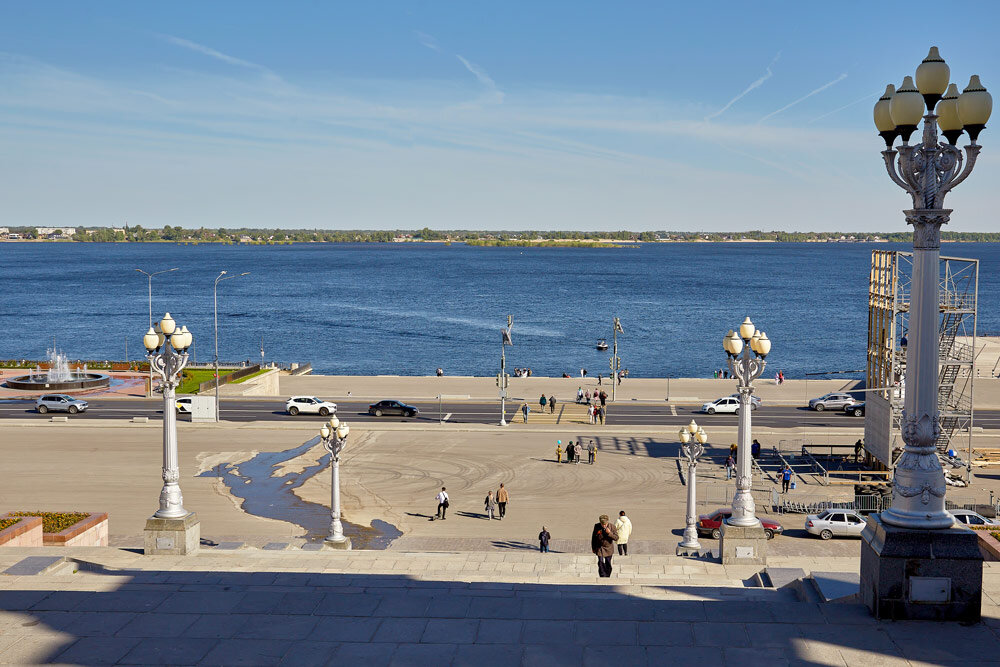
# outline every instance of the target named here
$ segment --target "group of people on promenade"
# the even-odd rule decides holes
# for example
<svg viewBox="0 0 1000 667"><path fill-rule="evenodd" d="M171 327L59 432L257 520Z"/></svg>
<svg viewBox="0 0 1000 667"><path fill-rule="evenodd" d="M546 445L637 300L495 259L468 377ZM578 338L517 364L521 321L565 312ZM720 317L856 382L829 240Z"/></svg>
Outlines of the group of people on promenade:
<svg viewBox="0 0 1000 667"><path fill-rule="evenodd" d="M532 370L529 368L514 368L514 376L519 378L522 377L530 377L532 374Z"/></svg>
<svg viewBox="0 0 1000 667"><path fill-rule="evenodd" d="M572 463L579 464L584 448L582 441L578 441L575 445L571 440L566 447L566 463ZM586 448L588 455L588 464L594 464L596 461L596 454L597 448L593 440L590 440ZM563 451L561 445L561 441L557 441L556 456L556 462L561 464Z"/></svg>

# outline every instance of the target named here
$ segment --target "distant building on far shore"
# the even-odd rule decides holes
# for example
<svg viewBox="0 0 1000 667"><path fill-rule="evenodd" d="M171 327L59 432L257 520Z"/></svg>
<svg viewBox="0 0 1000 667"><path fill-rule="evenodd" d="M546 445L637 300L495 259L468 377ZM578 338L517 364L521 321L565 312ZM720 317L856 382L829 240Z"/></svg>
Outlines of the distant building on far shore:
<svg viewBox="0 0 1000 667"><path fill-rule="evenodd" d="M0 237L6 238L9 234L9 228L7 227L0 227Z"/></svg>
<svg viewBox="0 0 1000 667"><path fill-rule="evenodd" d="M76 227L37 227L37 233L39 238L43 237L56 238L67 238L73 236L76 232Z"/></svg>

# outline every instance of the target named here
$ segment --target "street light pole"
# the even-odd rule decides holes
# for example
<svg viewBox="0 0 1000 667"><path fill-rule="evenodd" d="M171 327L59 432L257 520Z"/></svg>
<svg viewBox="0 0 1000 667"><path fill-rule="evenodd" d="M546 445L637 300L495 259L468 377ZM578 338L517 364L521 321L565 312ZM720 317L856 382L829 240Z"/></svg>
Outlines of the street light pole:
<svg viewBox="0 0 1000 667"><path fill-rule="evenodd" d="M904 448L894 468L892 507L878 515L871 515L862 536L861 596L877 618L930 618L971 622L981 619L982 558L974 533L955 525L945 506L946 481L936 446L940 434L939 389L939 291L941 226L949 221L952 210L943 208L944 196L971 174L981 148L976 142L991 114L992 99L975 74L961 95L955 84L949 84L950 69L933 46L913 77L906 76L898 91L890 84L874 109L875 124L887 147L882 153L889 178L911 196L913 208L904 211L906 223L913 226L913 258L902 433ZM922 140L914 146L907 143L923 119ZM955 144L966 131L971 139L963 154ZM893 145L897 136L903 141L897 150ZM948 142L939 142L938 127ZM935 582L933 590L924 586L925 582Z"/></svg>
<svg viewBox="0 0 1000 667"><path fill-rule="evenodd" d="M147 272L137 268L136 271L146 276L148 284L148 293L149 327L153 329L151 301L151 281L153 276L178 270L176 266L175 268L153 272ZM149 388L147 393L147 397L151 397L152 393L152 382L153 372L151 367L149 373Z"/></svg>
<svg viewBox="0 0 1000 667"><path fill-rule="evenodd" d="M183 507L183 500L179 484L179 472L177 440L175 390L182 372L188 361L187 350L194 339L186 327L178 327L168 312L159 323L159 333L150 327L143 340L150 366L161 378L163 385L163 454L162 477L164 484L160 494L159 509L153 514L154 518L171 519L181 518L189 514Z"/></svg>
<svg viewBox="0 0 1000 667"><path fill-rule="evenodd" d="M689 555L691 551L699 552L702 547L698 539L697 528L696 501L696 470L699 457L704 454L707 434L693 419L688 426L681 428L678 435L682 445L682 451L688 462L686 525L682 540L676 548L676 555Z"/></svg>
<svg viewBox="0 0 1000 667"><path fill-rule="evenodd" d="M618 355L617 337L618 333L624 333L618 317L613 317L613 354L610 360L610 366L612 374L612 402L616 401L616 389L618 382L618 377L621 367L621 361Z"/></svg>
<svg viewBox="0 0 1000 667"><path fill-rule="evenodd" d="M350 430L349 426L335 416L320 428L320 440L331 457L331 515L330 534L324 539L324 546L330 548L351 550L351 540L344 535L341 517L339 465L341 452L346 443Z"/></svg>
<svg viewBox="0 0 1000 667"><path fill-rule="evenodd" d="M724 347L728 355L728 364L731 375L738 380L739 400L737 490L732 502L732 514L727 524L744 527L759 526L760 522L755 515L755 503L752 495L751 422L753 381L761 375L766 364L765 359L770 350L770 341L764 332L757 331L748 316L738 329L738 334L731 330L724 339Z"/></svg>
<svg viewBox="0 0 1000 667"><path fill-rule="evenodd" d="M501 336L501 364L500 373L497 379L497 383L499 390L501 412L499 425L502 426L508 425L505 419L505 400L509 384L509 377L506 373L505 368L505 349L508 345L513 346L511 335L512 321L512 315L507 315L507 329L502 329Z"/></svg>
<svg viewBox="0 0 1000 667"><path fill-rule="evenodd" d="M213 291L214 321L215 355L214 353L215 397L215 421L217 424L220 420L219 393L219 367L218 344L218 326L217 303L217 290L219 282L225 280L249 275L249 272L245 272L238 275L230 276L223 270L215 279Z"/></svg>

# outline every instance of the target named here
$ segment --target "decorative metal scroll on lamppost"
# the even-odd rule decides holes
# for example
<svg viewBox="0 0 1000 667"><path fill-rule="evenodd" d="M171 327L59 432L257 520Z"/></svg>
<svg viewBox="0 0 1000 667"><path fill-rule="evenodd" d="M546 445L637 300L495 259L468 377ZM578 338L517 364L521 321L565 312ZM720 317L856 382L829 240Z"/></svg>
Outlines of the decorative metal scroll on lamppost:
<svg viewBox="0 0 1000 667"><path fill-rule="evenodd" d="M179 383L181 374L188 361L188 349L193 341L193 336L185 326L178 328L170 314L166 313L156 328L150 327L143 339L151 369L161 378L163 390L163 454L162 477L164 483L159 498L159 508L154 514L154 518L169 519L183 518L190 513L183 507L183 499L179 484L179 469L176 418L175 389Z"/></svg>
<svg viewBox="0 0 1000 667"><path fill-rule="evenodd" d="M698 551L702 548L698 539L696 505L696 471L698 460L705 452L705 444L708 438L704 430L693 419L688 426L681 428L678 434L682 444L681 449L688 462L686 523L682 541L677 545L677 555L685 555L691 551Z"/></svg>
<svg viewBox="0 0 1000 667"><path fill-rule="evenodd" d="M738 380L739 408L736 492L732 504L732 515L726 522L731 525L744 527L760 525L755 514L755 503L751 493L752 479L752 463L750 447L751 437L751 417L752 407L751 398L754 390L752 382L762 374L766 364L765 359L770 350L770 341L764 332L757 330L748 316L738 328L738 334L731 329L724 338L723 344L728 356L729 373Z"/></svg>
<svg viewBox="0 0 1000 667"><path fill-rule="evenodd" d="M906 223L913 226L913 260L902 433L905 445L894 471L892 507L880 515L885 523L904 528L937 529L952 527L954 520L945 509L945 476L937 454L937 441L940 433L938 396L939 382L939 257L942 225L948 222L952 210L943 208L944 196L970 175L981 148L976 142L991 113L992 99L975 74L960 96L954 83L949 84L950 70L934 46L916 71L916 83L907 75L898 91L890 84L874 109L875 124L887 147L882 153L890 179L911 196L913 208L904 211ZM922 142L913 146L907 143L923 116ZM972 141L961 151L955 144L965 131ZM949 142L938 142L938 127ZM903 141L899 149L892 147L897 136Z"/></svg>
<svg viewBox="0 0 1000 667"><path fill-rule="evenodd" d="M344 535L341 517L339 465L341 452L346 444L350 430L349 426L335 416L320 428L320 438L324 447L331 457L331 515L330 532L324 541L325 546L340 549L351 549L351 540Z"/></svg>

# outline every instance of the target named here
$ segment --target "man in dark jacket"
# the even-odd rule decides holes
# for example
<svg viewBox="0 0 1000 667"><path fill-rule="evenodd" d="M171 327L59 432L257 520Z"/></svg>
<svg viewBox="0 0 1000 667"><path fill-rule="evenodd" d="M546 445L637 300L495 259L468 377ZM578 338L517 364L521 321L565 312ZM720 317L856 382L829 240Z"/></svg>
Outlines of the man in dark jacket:
<svg viewBox="0 0 1000 667"><path fill-rule="evenodd" d="M612 560L618 535L614 526L610 524L608 515L601 515L598 522L594 527L592 533L592 549L598 560L598 572L600 577L610 577L612 570Z"/></svg>
<svg viewBox="0 0 1000 667"><path fill-rule="evenodd" d="M542 529L538 537L540 545L540 552L544 553L548 553L549 549L549 542L551 537L545 526L542 526Z"/></svg>

